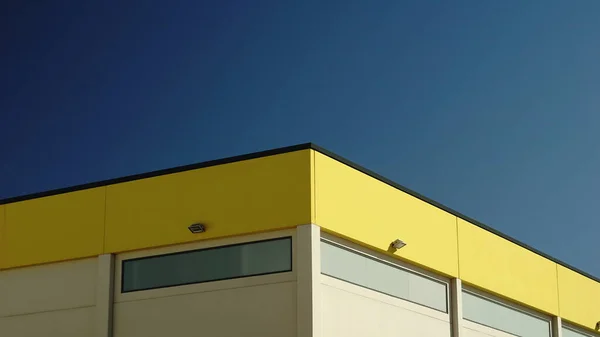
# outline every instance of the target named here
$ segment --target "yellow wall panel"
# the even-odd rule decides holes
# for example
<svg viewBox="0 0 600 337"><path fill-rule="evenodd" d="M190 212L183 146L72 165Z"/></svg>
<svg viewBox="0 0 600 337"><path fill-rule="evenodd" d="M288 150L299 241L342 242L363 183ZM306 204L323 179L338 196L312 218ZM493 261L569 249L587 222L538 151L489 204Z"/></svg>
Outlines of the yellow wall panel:
<svg viewBox="0 0 600 337"><path fill-rule="evenodd" d="M549 260L492 233L458 218L458 233L460 277L463 281L551 314L558 314L558 302L556 264Z"/></svg>
<svg viewBox="0 0 600 337"><path fill-rule="evenodd" d="M102 187L13 203L5 205L5 221L0 255L4 256L4 268L36 264L92 256L101 254L103 244L105 188Z"/></svg>
<svg viewBox="0 0 600 337"><path fill-rule="evenodd" d="M310 150L293 152L210 167L107 186L106 231L105 252L117 252L205 239L277 229L309 223L311 219ZM206 223L207 231L201 234L191 234L186 227L195 222Z"/></svg>
<svg viewBox="0 0 600 337"><path fill-rule="evenodd" d="M406 242L407 246L397 251L395 255L451 276L458 276L458 270L456 217L408 194L320 153L315 153L315 164L316 223L321 226L324 230L339 234L355 241L383 250L387 250L391 242L397 238Z"/></svg>
<svg viewBox="0 0 600 337"><path fill-rule="evenodd" d="M562 266L558 264L558 285L560 309L560 316L572 322L589 328L594 329L597 322L600 321L600 283L586 277Z"/></svg>
<svg viewBox="0 0 600 337"><path fill-rule="evenodd" d="M3 245L4 227L5 213L4 211L5 207L4 205L0 205L0 269L4 268L5 264L4 259L5 250L3 249Z"/></svg>
<svg viewBox="0 0 600 337"><path fill-rule="evenodd" d="M312 150L310 150L310 172L311 176L310 180L311 192L311 221L312 225L317 223L316 218L316 191L314 187L315 187L315 160L316 152Z"/></svg>

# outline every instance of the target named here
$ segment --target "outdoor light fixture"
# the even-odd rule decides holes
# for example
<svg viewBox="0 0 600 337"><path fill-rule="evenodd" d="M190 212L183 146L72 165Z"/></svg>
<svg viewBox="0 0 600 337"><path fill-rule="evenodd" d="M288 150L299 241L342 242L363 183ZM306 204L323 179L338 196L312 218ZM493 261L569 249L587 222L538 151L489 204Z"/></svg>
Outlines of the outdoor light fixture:
<svg viewBox="0 0 600 337"><path fill-rule="evenodd" d="M402 247L406 246L406 243L399 239L395 239L390 245L390 248L397 249L404 248Z"/></svg>
<svg viewBox="0 0 600 337"><path fill-rule="evenodd" d="M198 223L196 223L191 225L187 228L189 229L191 233L196 234L205 232L206 228L204 224Z"/></svg>

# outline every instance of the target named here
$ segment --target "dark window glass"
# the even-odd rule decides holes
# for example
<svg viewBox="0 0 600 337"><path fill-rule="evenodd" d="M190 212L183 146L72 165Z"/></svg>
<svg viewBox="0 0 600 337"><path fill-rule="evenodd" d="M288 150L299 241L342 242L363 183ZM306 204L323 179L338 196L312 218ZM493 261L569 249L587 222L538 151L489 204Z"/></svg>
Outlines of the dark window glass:
<svg viewBox="0 0 600 337"><path fill-rule="evenodd" d="M122 292L127 292L221 280L292 271L292 253L291 238L283 238L270 240L226 246L127 260L123 261L122 268Z"/></svg>

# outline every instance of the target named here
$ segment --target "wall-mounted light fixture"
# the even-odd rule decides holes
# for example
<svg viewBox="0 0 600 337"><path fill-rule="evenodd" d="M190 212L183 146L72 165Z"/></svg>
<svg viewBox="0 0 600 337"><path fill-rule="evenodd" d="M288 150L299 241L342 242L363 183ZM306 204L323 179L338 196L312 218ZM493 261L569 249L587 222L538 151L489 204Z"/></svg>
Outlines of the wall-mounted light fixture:
<svg viewBox="0 0 600 337"><path fill-rule="evenodd" d="M198 223L196 223L191 225L187 228L189 229L191 233L195 234L202 233L206 231L206 228L204 224Z"/></svg>
<svg viewBox="0 0 600 337"><path fill-rule="evenodd" d="M390 245L391 248L398 249L402 248L407 245L406 244L406 243L399 239L395 239Z"/></svg>
<svg viewBox="0 0 600 337"><path fill-rule="evenodd" d="M406 246L406 243L403 241L399 239L397 239L390 243L390 244L388 248L388 252L393 253L395 253L397 250L402 248Z"/></svg>

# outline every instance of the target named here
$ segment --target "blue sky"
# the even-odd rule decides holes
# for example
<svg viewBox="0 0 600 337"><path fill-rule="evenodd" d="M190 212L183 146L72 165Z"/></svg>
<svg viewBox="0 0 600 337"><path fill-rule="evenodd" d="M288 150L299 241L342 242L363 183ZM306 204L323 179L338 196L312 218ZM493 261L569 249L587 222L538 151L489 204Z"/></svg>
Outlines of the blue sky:
<svg viewBox="0 0 600 337"><path fill-rule="evenodd" d="M600 198L600 94L600 2L596 1L334 1L221 1L183 1L99 2L63 1L32 5L15 2L0 5L0 62L0 199L24 194L304 142L314 142L581 269L600 277L600 223L597 215Z"/></svg>

